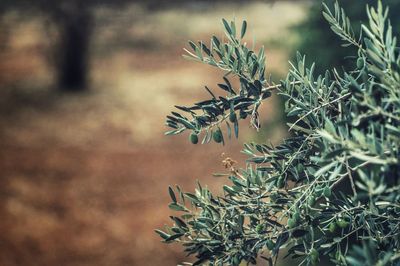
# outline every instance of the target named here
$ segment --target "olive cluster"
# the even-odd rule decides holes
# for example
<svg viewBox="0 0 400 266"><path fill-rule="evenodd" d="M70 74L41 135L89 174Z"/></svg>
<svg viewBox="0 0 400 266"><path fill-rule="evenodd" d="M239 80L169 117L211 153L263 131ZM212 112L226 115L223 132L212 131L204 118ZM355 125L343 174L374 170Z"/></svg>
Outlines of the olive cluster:
<svg viewBox="0 0 400 266"><path fill-rule="evenodd" d="M212 138L216 143L220 143L223 142L223 134L221 129L219 128L221 127L217 127L217 128L213 133ZM189 135L189 139L192 144L198 144L199 140L199 132L195 131L191 131L193 132ZM229 121L234 124L235 122L236 124L238 120L236 112L232 111L231 111L229 115ZM247 118L247 114L244 110L240 110L239 115L239 116L241 119L245 119Z"/></svg>

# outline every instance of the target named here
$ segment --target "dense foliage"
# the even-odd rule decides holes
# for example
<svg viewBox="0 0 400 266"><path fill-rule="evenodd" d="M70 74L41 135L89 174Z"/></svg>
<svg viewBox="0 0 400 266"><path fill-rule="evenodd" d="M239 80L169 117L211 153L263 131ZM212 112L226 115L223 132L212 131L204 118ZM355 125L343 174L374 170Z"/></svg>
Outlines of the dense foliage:
<svg viewBox="0 0 400 266"><path fill-rule="evenodd" d="M336 0L313 0L305 21L293 29L294 33L299 35L300 39L298 46L298 50L307 55L308 60L316 63L318 70L330 69L334 68L350 70L355 66L354 56L357 52L357 47L341 47L342 43L333 32L329 30L329 24L321 15L322 1L329 6L333 6ZM361 29L360 24L369 21L365 11L365 5L375 5L377 0L359 0L355 1L341 0L339 2L341 7L346 10L346 14L351 18L351 23L355 33L355 36L359 37ZM391 14L397 14L400 10L400 1L396 0L384 0L384 4L390 6ZM394 35L400 34L400 16L392 15L391 19ZM293 59L297 55L293 53Z"/></svg>
<svg viewBox="0 0 400 266"><path fill-rule="evenodd" d="M223 20L226 36L226 43L214 36L210 44L189 42L193 52L187 51L188 58L225 70L224 82L218 85L225 96L217 96L211 89L206 88L211 98L188 107L176 106L181 112L173 112L167 119L167 125L173 129L166 134L190 133L190 141L196 145L202 136L202 143L211 142L224 143L232 134L238 135L238 119L248 119L254 128L260 128L258 110L261 103L275 90L284 98L290 136L277 146L253 143L245 144L244 152L249 156L246 169L231 168L227 175L231 184L223 187L223 196L216 196L199 183L195 193L184 192L179 186L168 189L172 200L169 206L172 210L180 212L180 216L170 216L175 225L156 231L166 243L180 242L188 255L195 254L198 260L193 264L238 265L243 261L254 263L263 258L273 266L283 249L291 256L300 260L300 264L313 265L318 264L322 256L328 256L335 265L399 265L400 259L400 56L388 17L388 11L378 1L378 7L367 7L368 23L361 26L362 38L355 37L346 13L336 4L332 10L325 6L323 15L345 46L356 47L354 58L356 69L342 73L330 69L317 76L315 66L306 67L305 56L298 55L287 76L280 84L274 85L265 77L265 50L253 51L243 41L247 26L244 21L239 31L234 23ZM241 84L238 88L234 88L232 78L237 78Z"/></svg>

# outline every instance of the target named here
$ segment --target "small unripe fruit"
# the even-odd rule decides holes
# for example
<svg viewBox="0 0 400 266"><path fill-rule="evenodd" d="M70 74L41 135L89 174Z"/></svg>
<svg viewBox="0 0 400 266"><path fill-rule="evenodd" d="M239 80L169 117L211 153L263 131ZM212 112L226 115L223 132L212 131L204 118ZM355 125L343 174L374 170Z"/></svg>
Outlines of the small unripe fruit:
<svg viewBox="0 0 400 266"><path fill-rule="evenodd" d="M319 257L319 254L317 250L313 248L310 252L310 257L312 265L316 265L318 261Z"/></svg>
<svg viewBox="0 0 400 266"><path fill-rule="evenodd" d="M295 227L296 226L296 222L293 218L289 218L291 219L288 219L287 224L290 229Z"/></svg>
<svg viewBox="0 0 400 266"><path fill-rule="evenodd" d="M271 240L267 240L267 241L266 245L269 250L273 250L275 246L274 242Z"/></svg>
<svg viewBox="0 0 400 266"><path fill-rule="evenodd" d="M234 256L236 257L233 257L232 261L233 265L239 265L241 261L238 256Z"/></svg>
<svg viewBox="0 0 400 266"><path fill-rule="evenodd" d="M336 260L340 260L341 254L342 253L338 250L335 254L335 256Z"/></svg>
<svg viewBox="0 0 400 266"><path fill-rule="evenodd" d="M233 123L235 123L237 121L237 117L235 112L231 112L229 116L229 121Z"/></svg>
<svg viewBox="0 0 400 266"><path fill-rule="evenodd" d="M214 131L213 136L213 140L217 143L221 143L222 141L222 133L220 129L216 129L218 130Z"/></svg>
<svg viewBox="0 0 400 266"><path fill-rule="evenodd" d="M198 138L197 134L193 133L191 133L189 137L191 143L193 144L197 144L198 142Z"/></svg>
<svg viewBox="0 0 400 266"><path fill-rule="evenodd" d="M328 229L330 233L334 233L335 232L337 227L336 228L336 223L335 222L331 222L329 225L329 228Z"/></svg>
<svg viewBox="0 0 400 266"><path fill-rule="evenodd" d="M328 198L331 196L332 192L331 193L331 189L328 185L327 187L325 187L323 191L323 195Z"/></svg>
<svg viewBox="0 0 400 266"><path fill-rule="evenodd" d="M362 69L364 65L364 61L363 58L358 58L357 61L357 67L358 69Z"/></svg>
<svg viewBox="0 0 400 266"><path fill-rule="evenodd" d="M299 222L301 217L299 212L297 211L295 211L293 215L293 219L298 222L298 220Z"/></svg>
<svg viewBox="0 0 400 266"><path fill-rule="evenodd" d="M336 223L337 225L338 226L343 229L347 227L348 227L349 224L350 223L343 219L338 219Z"/></svg>
<svg viewBox="0 0 400 266"><path fill-rule="evenodd" d="M262 224L258 224L256 227L256 232L258 233L262 233L263 229L264 231L264 226Z"/></svg>
<svg viewBox="0 0 400 266"><path fill-rule="evenodd" d="M315 203L315 197L311 195L308 200L308 204L311 208Z"/></svg>

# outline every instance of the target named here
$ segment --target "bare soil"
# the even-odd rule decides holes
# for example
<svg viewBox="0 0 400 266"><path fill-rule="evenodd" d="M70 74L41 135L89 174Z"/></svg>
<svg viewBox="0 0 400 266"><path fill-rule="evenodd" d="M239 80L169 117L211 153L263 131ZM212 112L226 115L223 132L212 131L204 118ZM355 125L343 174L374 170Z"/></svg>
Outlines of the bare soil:
<svg viewBox="0 0 400 266"><path fill-rule="evenodd" d="M208 96L201 86L217 84L221 79L221 73L201 65L181 60L182 47L188 38L207 38L216 29L206 26L224 16L230 16L233 9L238 12L268 10L269 6L251 6L244 11L239 7L232 7L224 11L212 11L208 17L187 12L200 27L196 30L188 29L187 19L180 10L141 15L147 24L130 25L123 12L115 14L115 21L106 27L98 26L92 49L91 72L92 86L87 92L76 94L65 93L54 87L53 70L46 56L52 43L44 38L42 21L36 18L22 23L12 31L6 47L0 54L0 266L48 266L52 265L69 266L175 265L186 259L180 247L162 244L153 230L169 223L168 196L167 185L178 184L188 190L194 190L195 179L199 179L217 193L226 180L212 177L211 173L224 171L221 162L227 155L241 162L245 157L239 152L245 139L254 138L254 133L244 122L239 140L230 141L227 146L210 145L190 145L186 135L177 137L164 137L164 118L175 104L188 104ZM148 42L156 40L156 45L149 48L137 43L129 47L130 42L114 49L106 49L115 32L130 34ZM268 65L271 72L282 73L287 67L286 50L268 47ZM273 100L262 108L266 123L279 113L277 102ZM297 20L301 17L303 6L284 5L277 8L292 11ZM274 16L269 20L259 17L256 24L256 31L262 31L263 27L274 29L268 22L272 19L279 24ZM277 142L283 134L279 127L269 138ZM134 12L136 22L140 12L134 8L124 12ZM172 32L165 32L166 22L170 22ZM99 16L110 13L106 10L99 10ZM163 39L157 39L161 31ZM156 28L162 22L161 29ZM281 28L290 26L285 24Z"/></svg>

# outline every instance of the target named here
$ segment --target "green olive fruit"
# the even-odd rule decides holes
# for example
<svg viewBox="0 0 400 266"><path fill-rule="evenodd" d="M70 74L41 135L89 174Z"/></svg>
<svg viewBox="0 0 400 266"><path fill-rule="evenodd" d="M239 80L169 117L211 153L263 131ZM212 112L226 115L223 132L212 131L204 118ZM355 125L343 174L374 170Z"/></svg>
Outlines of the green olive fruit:
<svg viewBox="0 0 400 266"><path fill-rule="evenodd" d="M336 221L337 226L343 229L348 227L349 223L349 222L341 218Z"/></svg>
<svg viewBox="0 0 400 266"><path fill-rule="evenodd" d="M326 186L323 191L323 195L328 198L331 196L332 192L330 187L328 186Z"/></svg>
<svg viewBox="0 0 400 266"><path fill-rule="evenodd" d="M335 254L335 256L336 260L340 260L341 254L342 253L338 250Z"/></svg>
<svg viewBox="0 0 400 266"><path fill-rule="evenodd" d="M308 204L310 207L314 205L315 203L315 197L311 195L308 199Z"/></svg>
<svg viewBox="0 0 400 266"><path fill-rule="evenodd" d="M198 135L194 133L191 133L189 137L191 143L193 144L197 144L198 142Z"/></svg>
<svg viewBox="0 0 400 266"><path fill-rule="evenodd" d="M232 264L235 265L239 265L241 261L238 256L234 256L232 260Z"/></svg>
<svg viewBox="0 0 400 266"><path fill-rule="evenodd" d="M295 211L292 218L296 220L294 221L298 221L296 222L300 221L301 218L300 213L299 211Z"/></svg>
<svg viewBox="0 0 400 266"><path fill-rule="evenodd" d="M363 58L358 58L357 61L357 67L358 69L362 69L364 65L364 61Z"/></svg>
<svg viewBox="0 0 400 266"><path fill-rule="evenodd" d="M229 121L233 123L235 123L237 120L237 116L235 112L231 112L229 116Z"/></svg>
<svg viewBox="0 0 400 266"><path fill-rule="evenodd" d="M304 171L304 166L301 164L300 163L297 167L297 171L300 173L303 173Z"/></svg>
<svg viewBox="0 0 400 266"><path fill-rule="evenodd" d="M275 243L271 240L270 239L268 240L267 241L266 245L269 250L273 250L275 246Z"/></svg>
<svg viewBox="0 0 400 266"><path fill-rule="evenodd" d="M336 230L337 229L336 222L332 222L329 224L329 228L328 229L330 233L334 233Z"/></svg>
<svg viewBox="0 0 400 266"><path fill-rule="evenodd" d="M256 227L256 231L257 233L261 233L264 229L264 225L260 224L259 223Z"/></svg>
<svg viewBox="0 0 400 266"><path fill-rule="evenodd" d="M312 265L316 265L318 261L319 257L319 254L317 250L313 248L314 249L311 249L310 253L310 257Z"/></svg>
<svg viewBox="0 0 400 266"><path fill-rule="evenodd" d="M287 222L287 224L290 229L296 227L296 222L293 218L289 218Z"/></svg>
<svg viewBox="0 0 400 266"><path fill-rule="evenodd" d="M222 133L220 129L218 128L215 132L214 130L213 136L213 140L217 143L221 143L222 141Z"/></svg>

